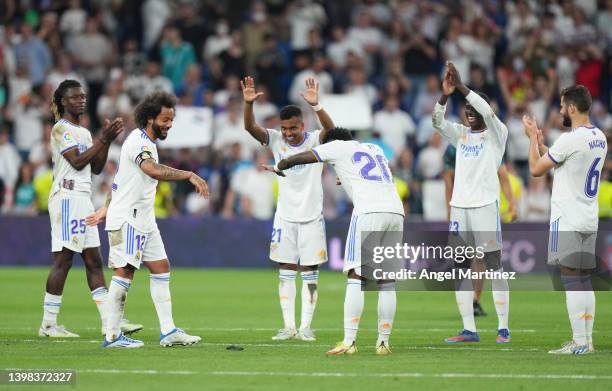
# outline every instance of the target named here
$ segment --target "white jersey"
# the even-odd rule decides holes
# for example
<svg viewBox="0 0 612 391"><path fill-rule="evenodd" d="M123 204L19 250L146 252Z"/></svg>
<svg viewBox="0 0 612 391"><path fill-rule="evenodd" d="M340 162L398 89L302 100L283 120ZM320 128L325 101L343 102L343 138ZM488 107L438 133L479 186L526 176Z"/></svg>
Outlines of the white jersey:
<svg viewBox="0 0 612 391"><path fill-rule="evenodd" d="M549 157L558 165L554 170L554 176L551 200L551 223L561 218L563 230L570 230L580 232L596 232L598 228L598 191L601 172L606 159L607 151L607 144L605 135L596 127L581 126L561 135L548 151Z"/></svg>
<svg viewBox="0 0 612 391"><path fill-rule="evenodd" d="M321 216L323 207L323 192L321 179L323 164L311 164L309 165L299 165L284 171L286 177L279 177L279 195L277 203L277 213L282 219L292 222L307 222L317 219ZM268 129L268 145L273 153L276 164L287 157L309 150L319 145L320 130L313 131L304 133L304 139L300 145L291 145L284 140L280 131Z"/></svg>
<svg viewBox="0 0 612 391"><path fill-rule="evenodd" d="M354 207L353 215L384 212L393 213L404 215L404 209L396 189L387 161L381 148L373 144L350 141L335 140L312 149L318 160L332 165L345 189L353 201Z"/></svg>
<svg viewBox="0 0 612 391"><path fill-rule="evenodd" d="M142 129L135 129L127 137L122 146L118 170L112 185L112 198L107 212L106 231L114 231L120 229L124 223L128 223L139 231L149 233L156 230L157 226L154 213L154 203L158 181L150 177L141 170L140 165L145 159L151 158L158 162L157 146Z"/></svg>
<svg viewBox="0 0 612 391"><path fill-rule="evenodd" d="M508 132L507 128L495 114L487 102L475 92L471 91L465 98L484 119L486 129L479 131L474 131L462 124L449 122L445 118L446 106L436 103L432 116L433 126L449 143L456 147L455 176L452 197L449 205L462 208L472 208L481 207L493 203L498 199L499 189L498 170L501 164L505 149Z"/></svg>
<svg viewBox="0 0 612 391"><path fill-rule="evenodd" d="M83 153L93 145L91 134L88 129L72 123L64 119L61 119L52 127L50 144L51 144L53 167L53 185L50 194L51 197L60 190L65 184L75 191L91 193L92 178L90 164L86 165L82 170L77 170L64 158L63 153L74 148L78 148L79 153Z"/></svg>

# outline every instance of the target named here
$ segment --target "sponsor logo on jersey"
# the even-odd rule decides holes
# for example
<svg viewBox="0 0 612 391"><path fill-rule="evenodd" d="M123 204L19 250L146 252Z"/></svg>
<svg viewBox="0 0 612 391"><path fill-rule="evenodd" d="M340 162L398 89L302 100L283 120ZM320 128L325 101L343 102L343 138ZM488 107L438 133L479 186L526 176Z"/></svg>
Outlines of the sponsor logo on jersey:
<svg viewBox="0 0 612 391"><path fill-rule="evenodd" d="M482 142L479 144L474 145L460 144L460 151L465 158L475 158L479 157L481 153L484 149L484 143Z"/></svg>

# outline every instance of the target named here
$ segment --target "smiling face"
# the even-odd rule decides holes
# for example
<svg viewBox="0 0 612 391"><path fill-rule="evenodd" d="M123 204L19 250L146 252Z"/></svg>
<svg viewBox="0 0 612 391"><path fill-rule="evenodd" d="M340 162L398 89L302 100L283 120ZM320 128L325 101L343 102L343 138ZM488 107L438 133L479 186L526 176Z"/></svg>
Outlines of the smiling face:
<svg viewBox="0 0 612 391"><path fill-rule="evenodd" d="M485 128L484 120L482 116L475 110L473 106L468 103L465 106L465 115L469 125L471 129L476 130L480 130Z"/></svg>
<svg viewBox="0 0 612 391"><path fill-rule="evenodd" d="M158 116L152 122L151 126L156 138L163 140L167 138L168 133L173 124L173 120L175 116L175 111L173 108L163 107L162 108Z"/></svg>
<svg viewBox="0 0 612 391"><path fill-rule="evenodd" d="M282 136L286 142L293 145L298 144L302 142L304 138L304 124L301 118L296 116L294 116L287 119L281 120L281 132Z"/></svg>
<svg viewBox="0 0 612 391"><path fill-rule="evenodd" d="M87 100L86 99L86 95L82 87L74 87L66 90L66 91L62 99L62 104L64 107L65 111L76 117L78 117L85 113Z"/></svg>

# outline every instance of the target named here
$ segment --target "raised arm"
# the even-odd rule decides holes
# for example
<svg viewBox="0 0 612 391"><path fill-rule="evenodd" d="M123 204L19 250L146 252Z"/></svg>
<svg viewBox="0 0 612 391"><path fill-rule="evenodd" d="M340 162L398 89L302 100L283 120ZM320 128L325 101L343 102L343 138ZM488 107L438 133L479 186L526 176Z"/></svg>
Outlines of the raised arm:
<svg viewBox="0 0 612 391"><path fill-rule="evenodd" d="M299 93L306 102L311 105L317 116L322 126L322 129L319 136L319 141L322 142L327 131L332 129L336 126L329 115L321 105L319 105L319 83L313 78L308 78L305 80L306 90L304 91L300 91Z"/></svg>
<svg viewBox="0 0 612 391"><path fill-rule="evenodd" d="M530 138L529 154L528 159L531 176L538 177L545 175L550 170L555 167L557 163L551 157L547 148L545 153L541 153L541 150L544 150L543 143L543 137L541 131L537 126L535 120L524 114L523 119L524 128L526 135ZM541 143L542 149L540 146Z"/></svg>
<svg viewBox="0 0 612 391"><path fill-rule="evenodd" d="M94 174L99 174L102 170L105 164L110 144L124 129L123 122L121 118L117 118L111 123L110 121L106 120L101 137L95 140L92 147L82 153L81 154L76 146L67 150L62 154L71 166L77 170L81 170L91 163L91 168Z"/></svg>
<svg viewBox="0 0 612 391"><path fill-rule="evenodd" d="M256 123L253 111L253 105L256 99L264 93L262 92L256 92L254 79L250 76L246 76L241 82L244 102L244 122L245 128L251 135L253 137L262 144L268 144L268 133L266 129Z"/></svg>
<svg viewBox="0 0 612 391"><path fill-rule="evenodd" d="M446 106L448 99L455 89L454 85L451 83L448 70L443 80L442 89L443 89L443 93L436 104L432 113L432 125L451 145L456 146L458 137L457 131L453 124L446 120L445 116L446 110Z"/></svg>

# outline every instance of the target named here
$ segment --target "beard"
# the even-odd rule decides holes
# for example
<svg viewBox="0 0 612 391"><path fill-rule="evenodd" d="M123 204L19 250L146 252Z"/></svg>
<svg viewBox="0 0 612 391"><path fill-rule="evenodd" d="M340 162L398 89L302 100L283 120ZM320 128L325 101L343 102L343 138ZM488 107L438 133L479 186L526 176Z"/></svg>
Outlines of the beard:
<svg viewBox="0 0 612 391"><path fill-rule="evenodd" d="M165 136L162 132L161 127L154 123L152 125L152 129L157 139L164 140L167 138L167 133Z"/></svg>
<svg viewBox="0 0 612 391"><path fill-rule="evenodd" d="M563 117L563 121L562 125L565 127L571 127L572 124L571 121L570 117L566 114L564 114Z"/></svg>

